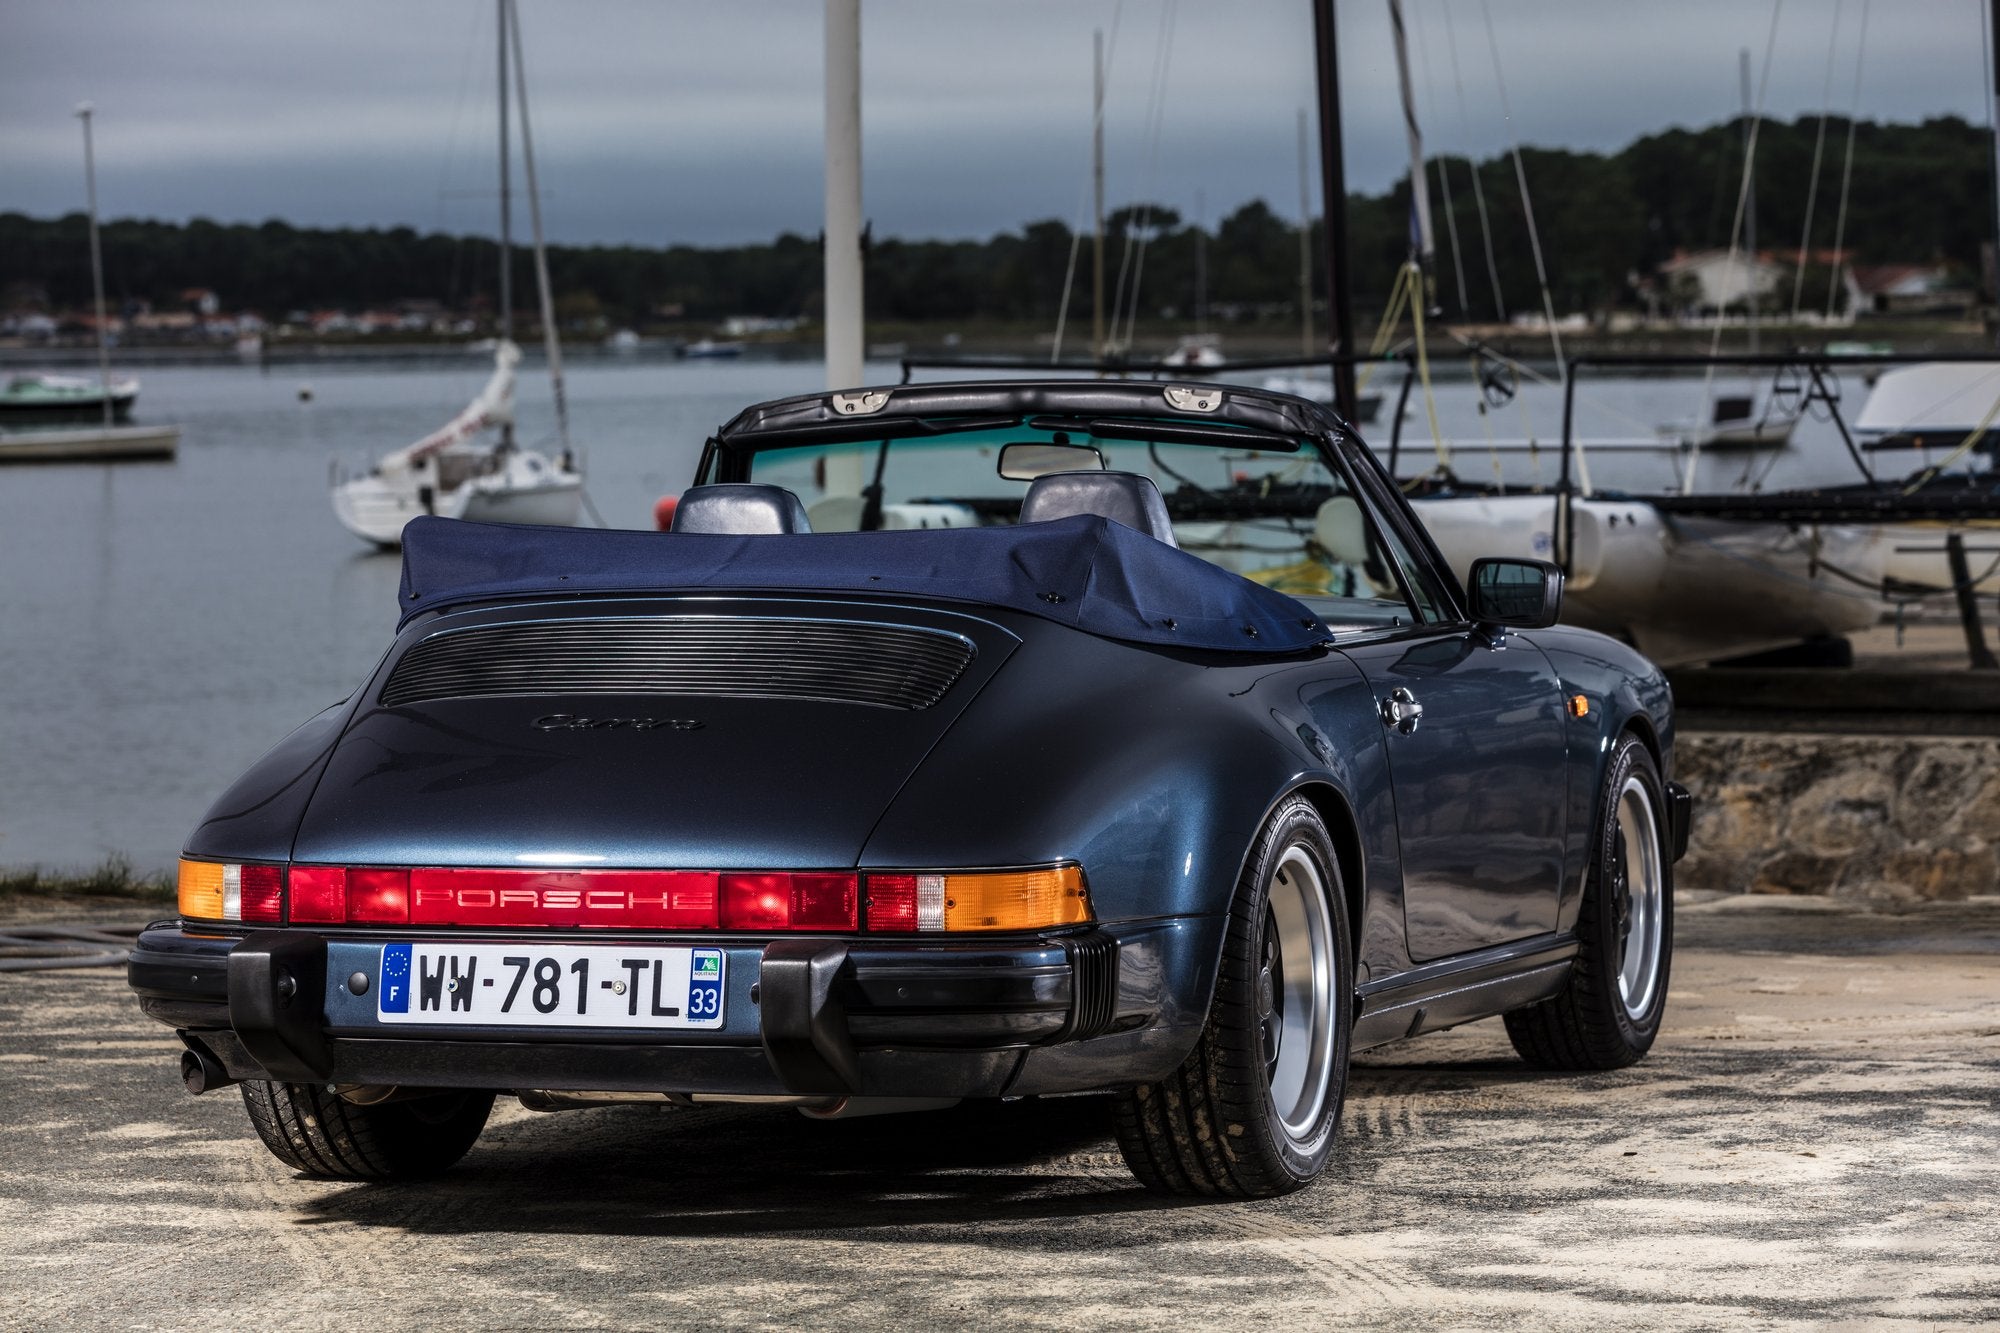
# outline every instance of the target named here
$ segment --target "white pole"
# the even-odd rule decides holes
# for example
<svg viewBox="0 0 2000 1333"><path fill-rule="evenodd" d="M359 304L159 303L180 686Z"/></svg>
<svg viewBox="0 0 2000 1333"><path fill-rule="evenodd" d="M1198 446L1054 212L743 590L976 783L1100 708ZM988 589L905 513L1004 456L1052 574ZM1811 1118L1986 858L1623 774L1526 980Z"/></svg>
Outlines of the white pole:
<svg viewBox="0 0 2000 1333"><path fill-rule="evenodd" d="M75 114L82 120L84 139L89 235L101 386L103 421L107 427L112 424L114 415L109 374L109 337L103 281L98 210L94 172L94 149L92 131L93 104L86 102L79 104Z"/></svg>
<svg viewBox="0 0 2000 1333"><path fill-rule="evenodd" d="M860 0L827 0L825 12L825 225L824 262L825 344L827 388L839 390L859 386L863 375L864 301L861 241L862 213L860 68Z"/></svg>

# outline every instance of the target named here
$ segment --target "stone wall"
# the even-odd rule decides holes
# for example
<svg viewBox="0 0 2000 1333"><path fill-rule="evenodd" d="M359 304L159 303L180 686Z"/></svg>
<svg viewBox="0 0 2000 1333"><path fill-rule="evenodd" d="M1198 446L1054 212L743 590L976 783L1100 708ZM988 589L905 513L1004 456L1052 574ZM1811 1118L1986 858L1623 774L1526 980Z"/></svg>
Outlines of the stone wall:
<svg viewBox="0 0 2000 1333"><path fill-rule="evenodd" d="M1676 870L1677 888L1905 900L1962 898L2000 890L2000 737L1956 737L1684 732L1677 740L1677 778L1696 794L1695 817L1688 855Z"/></svg>

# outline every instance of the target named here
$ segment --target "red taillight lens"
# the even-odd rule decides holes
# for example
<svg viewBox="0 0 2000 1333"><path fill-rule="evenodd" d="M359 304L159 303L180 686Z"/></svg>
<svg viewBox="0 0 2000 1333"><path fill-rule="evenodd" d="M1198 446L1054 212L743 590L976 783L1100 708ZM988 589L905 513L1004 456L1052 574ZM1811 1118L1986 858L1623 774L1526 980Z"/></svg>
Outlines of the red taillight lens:
<svg viewBox="0 0 2000 1333"><path fill-rule="evenodd" d="M245 922L278 923L281 918L283 872L277 866L259 865L245 865L240 868L240 919Z"/></svg>
<svg viewBox="0 0 2000 1333"><path fill-rule="evenodd" d="M340 923L346 919L346 872L343 868L319 866L294 866L290 872L291 907L290 920L294 923Z"/></svg>
<svg viewBox="0 0 2000 1333"><path fill-rule="evenodd" d="M871 874L867 876L866 907L867 928L872 931L913 932L918 929L918 877L914 875L885 874Z"/></svg>
<svg viewBox="0 0 2000 1333"><path fill-rule="evenodd" d="M717 874L703 871L562 871L455 868L421 868L410 871L410 923L420 925L527 926L644 929L713 929L717 922Z"/></svg>
<svg viewBox="0 0 2000 1333"><path fill-rule="evenodd" d="M851 874L796 874L792 877L792 929L833 930L855 930L858 926L858 876Z"/></svg>
<svg viewBox="0 0 2000 1333"><path fill-rule="evenodd" d="M824 930L855 930L858 923L858 876L851 874L733 873L720 875L720 924L723 929L749 931Z"/></svg>
<svg viewBox="0 0 2000 1333"><path fill-rule="evenodd" d="M346 874L346 921L359 924L408 924L410 920L410 871L406 869L347 869Z"/></svg>

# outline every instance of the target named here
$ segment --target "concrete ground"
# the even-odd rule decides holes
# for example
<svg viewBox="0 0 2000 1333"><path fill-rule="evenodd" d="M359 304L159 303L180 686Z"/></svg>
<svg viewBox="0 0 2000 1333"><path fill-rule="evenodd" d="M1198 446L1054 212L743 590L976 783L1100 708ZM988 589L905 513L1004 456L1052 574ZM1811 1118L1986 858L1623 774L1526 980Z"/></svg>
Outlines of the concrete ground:
<svg viewBox="0 0 2000 1333"><path fill-rule="evenodd" d="M0 1328L913 1326L1244 1326L1737 1328L1992 1325L2000 1314L2000 899L1929 906L1893 916L1807 899L1732 898L1682 906L1670 1012L1660 1043L1638 1068L1590 1077L1540 1075L1514 1061L1498 1023L1484 1023L1370 1054L1353 1073L1338 1159L1316 1187L1267 1203L1175 1203L1144 1194L1125 1173L1096 1103L1082 1099L819 1125L782 1111L614 1109L546 1115L503 1108L465 1163L437 1182L390 1189L296 1179L256 1143L233 1091L192 1099L177 1086L173 1035L135 1012L117 971L0 975ZM0 917L134 917L132 908L15 902Z"/></svg>

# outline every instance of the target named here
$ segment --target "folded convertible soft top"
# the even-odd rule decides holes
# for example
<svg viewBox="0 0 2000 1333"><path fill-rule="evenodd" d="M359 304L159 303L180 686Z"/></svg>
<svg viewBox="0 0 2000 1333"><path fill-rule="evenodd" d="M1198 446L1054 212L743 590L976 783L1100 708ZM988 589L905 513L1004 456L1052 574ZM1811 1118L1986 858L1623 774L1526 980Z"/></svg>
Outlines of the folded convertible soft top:
<svg viewBox="0 0 2000 1333"><path fill-rule="evenodd" d="M482 524L420 516L403 530L402 622L424 612L467 602L528 596L679 592L692 589L741 591L806 590L915 595L1019 610L1112 639L1214 650L1267 653L1297 651L1328 637L1320 619L1298 601L1108 519L1086 515L1047 522L966 529L738 536Z"/></svg>

